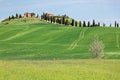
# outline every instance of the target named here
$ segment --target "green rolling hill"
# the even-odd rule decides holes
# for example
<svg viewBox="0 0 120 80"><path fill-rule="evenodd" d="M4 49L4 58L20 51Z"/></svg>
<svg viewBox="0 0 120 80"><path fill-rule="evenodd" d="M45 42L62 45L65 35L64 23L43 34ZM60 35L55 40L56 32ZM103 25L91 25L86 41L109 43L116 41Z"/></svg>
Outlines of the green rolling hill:
<svg viewBox="0 0 120 80"><path fill-rule="evenodd" d="M29 60L36 59L34 60L58 59L85 59L92 58L92 57L88 51L89 44L90 44L93 39L95 35L99 36L100 40L102 40L105 46L105 51L104 49L105 57L103 58L114 59L119 59L120 57L120 28L104 27L94 27L90 28L86 27L82 28L83 27L75 27L67 26L56 24L52 24L41 21L38 19L16 19L14 20L8 21L1 23L0 24L0 58L1 60L5 59L14 60L25 59Z"/></svg>

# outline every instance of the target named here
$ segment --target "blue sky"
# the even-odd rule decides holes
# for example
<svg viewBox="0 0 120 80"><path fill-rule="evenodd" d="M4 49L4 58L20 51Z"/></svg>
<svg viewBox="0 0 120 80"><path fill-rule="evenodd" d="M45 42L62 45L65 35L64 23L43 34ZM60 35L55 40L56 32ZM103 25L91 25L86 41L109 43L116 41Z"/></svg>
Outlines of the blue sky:
<svg viewBox="0 0 120 80"><path fill-rule="evenodd" d="M17 13L24 14L26 12L34 12L40 14L42 14L42 12L46 12L56 14L54 15L59 15L66 14L71 17L76 19L77 20L81 20L81 21L85 20L88 21L88 20L92 21L94 18L96 21L100 21L102 23L104 22L108 24L111 23L113 23L116 19L116 21L120 22L120 0L0 0L0 21L5 18L6 18L11 15L13 14L13 15Z"/></svg>

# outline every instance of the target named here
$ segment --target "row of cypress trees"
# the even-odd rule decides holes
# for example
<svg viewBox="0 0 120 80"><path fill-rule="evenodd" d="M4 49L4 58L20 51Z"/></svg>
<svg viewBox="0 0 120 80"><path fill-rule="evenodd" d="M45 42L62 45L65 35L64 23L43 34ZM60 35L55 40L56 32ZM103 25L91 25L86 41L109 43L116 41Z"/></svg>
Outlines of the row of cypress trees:
<svg viewBox="0 0 120 80"><path fill-rule="evenodd" d="M8 20L9 18L9 22L11 19L22 18L22 15L17 13L15 14L17 15L13 16L15 15L9 16Z"/></svg>
<svg viewBox="0 0 120 80"><path fill-rule="evenodd" d="M59 16L61 15L57 16L49 16L48 13L43 13L41 16L41 20L44 20L48 22L53 23L61 24L70 26L81 27L95 27L106 26L106 24L105 23L101 24L100 22L95 23L97 22L94 20L92 22L88 21L87 22L85 21L79 21L79 22L73 19L66 15ZM14 15L10 16L8 16L10 17L5 20L9 20L10 22L11 19L22 18L22 15L17 13L16 13L15 17ZM118 24L115 20L114 26L117 27L119 27L119 22ZM39 15L37 14L36 18L39 18ZM111 23L109 26L112 27Z"/></svg>
<svg viewBox="0 0 120 80"><path fill-rule="evenodd" d="M97 22L94 20L93 19L92 24L89 20L88 22L85 21L81 22L83 21L79 21L79 22L73 19L69 18L69 16L65 15L59 16L61 15L57 16L48 16L48 13L44 13L41 15L41 19L47 21L45 22L56 23L66 25L78 27L95 27L106 26L106 24L105 23L101 24L100 22L95 23ZM118 27L119 27L119 22L118 24L115 20L115 25L113 26ZM111 23L109 26L112 27Z"/></svg>
<svg viewBox="0 0 120 80"><path fill-rule="evenodd" d="M12 19L22 18L23 16L20 14L16 13L15 17L14 15L10 16L9 16L8 20L10 21ZM36 18L39 18L39 15L37 14ZM34 13L30 13L34 15L36 14Z"/></svg>

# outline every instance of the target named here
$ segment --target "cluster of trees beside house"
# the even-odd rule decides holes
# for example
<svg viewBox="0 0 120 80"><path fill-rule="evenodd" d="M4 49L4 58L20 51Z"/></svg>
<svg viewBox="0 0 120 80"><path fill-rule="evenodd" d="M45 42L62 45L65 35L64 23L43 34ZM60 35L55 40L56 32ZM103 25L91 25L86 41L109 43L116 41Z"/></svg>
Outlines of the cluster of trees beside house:
<svg viewBox="0 0 120 80"><path fill-rule="evenodd" d="M15 15L10 16L2 21L3 22L12 20L16 19L25 18L36 18L34 17L39 18L39 17L38 13L37 15L34 13L30 13L26 12L28 13L24 13L24 15L16 13Z"/></svg>
<svg viewBox="0 0 120 80"><path fill-rule="evenodd" d="M38 14L32 13L27 13L29 12L26 13L23 15L16 13L16 15L9 16L9 17L2 21L2 22L7 21L14 20L12 19L26 18L40 18L40 19L50 23L54 23L61 24L69 26L82 27L95 27L106 26L106 24L105 23L101 24L100 22L96 22L94 19L92 22L88 21L78 21L74 19L69 17L70 16L64 15L60 15L56 16L52 14L42 12L44 13L40 16ZM116 20L114 24L115 27L119 27L119 24ZM108 25L111 27L112 27L112 24Z"/></svg>
<svg viewBox="0 0 120 80"><path fill-rule="evenodd" d="M89 20L86 24L86 21L81 22L83 21L79 21L79 22L73 19L66 15L59 16L61 15L57 16L49 16L49 14L47 13L43 13L41 16L41 20L44 20L51 23L56 23L66 25L78 27L91 27L100 26L100 22L99 21L97 25L95 22L95 21L94 19L92 25Z"/></svg>
<svg viewBox="0 0 120 80"><path fill-rule="evenodd" d="M66 25L78 27L95 27L106 26L106 24L105 23L101 24L100 22L95 23L97 22L94 20L93 19L92 23L89 21L85 22L87 21L78 21L69 17L70 16L65 15L59 16L61 15L57 16L52 15L54 16L48 16L51 15L47 13L43 13L41 16L41 20L45 20L46 22L53 23L61 24ZM113 26L118 27L119 27L119 22L118 24L115 20L115 25ZM108 25L111 27L112 27L112 24Z"/></svg>

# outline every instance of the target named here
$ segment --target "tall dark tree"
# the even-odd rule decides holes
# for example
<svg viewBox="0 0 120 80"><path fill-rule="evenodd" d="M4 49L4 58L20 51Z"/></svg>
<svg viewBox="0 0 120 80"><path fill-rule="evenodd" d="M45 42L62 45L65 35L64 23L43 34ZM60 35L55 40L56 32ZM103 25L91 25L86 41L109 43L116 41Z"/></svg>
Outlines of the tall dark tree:
<svg viewBox="0 0 120 80"><path fill-rule="evenodd" d="M83 26L82 25L81 21L79 21L79 27Z"/></svg>
<svg viewBox="0 0 120 80"><path fill-rule="evenodd" d="M76 20L75 23L76 28L78 23Z"/></svg>
<svg viewBox="0 0 120 80"><path fill-rule="evenodd" d="M59 23L59 18L57 18L55 22L58 23Z"/></svg>
<svg viewBox="0 0 120 80"><path fill-rule="evenodd" d="M43 19L47 21L47 13L43 13Z"/></svg>
<svg viewBox="0 0 120 80"><path fill-rule="evenodd" d="M50 22L50 16L47 16L47 21Z"/></svg>
<svg viewBox="0 0 120 80"><path fill-rule="evenodd" d="M8 19L9 19L10 22L11 19L10 15Z"/></svg>
<svg viewBox="0 0 120 80"><path fill-rule="evenodd" d="M14 15L13 14L11 18L14 19L15 19Z"/></svg>
<svg viewBox="0 0 120 80"><path fill-rule="evenodd" d="M42 16L41 14L41 19L45 20L45 13L43 12Z"/></svg>
<svg viewBox="0 0 120 80"><path fill-rule="evenodd" d="M55 21L55 17L53 17L53 23L55 23L56 19Z"/></svg>
<svg viewBox="0 0 120 80"><path fill-rule="evenodd" d="M49 14L45 13L45 19L47 22L48 16L47 15Z"/></svg>
<svg viewBox="0 0 120 80"><path fill-rule="evenodd" d="M90 27L91 25L90 26L90 21L88 21L88 25L86 26Z"/></svg>
<svg viewBox="0 0 120 80"><path fill-rule="evenodd" d="M100 22L98 22L97 26L101 27L100 26Z"/></svg>
<svg viewBox="0 0 120 80"><path fill-rule="evenodd" d="M83 21L83 27L86 27L86 23L87 22Z"/></svg>
<svg viewBox="0 0 120 80"><path fill-rule="evenodd" d="M34 17L36 14L32 12L31 15L31 17Z"/></svg>
<svg viewBox="0 0 120 80"><path fill-rule="evenodd" d="M16 18L19 18L19 16L17 12L16 14Z"/></svg>
<svg viewBox="0 0 120 80"><path fill-rule="evenodd" d="M50 17L51 23L53 23L53 17L52 16Z"/></svg>
<svg viewBox="0 0 120 80"><path fill-rule="evenodd" d="M43 20L43 15L41 15L41 20Z"/></svg>
<svg viewBox="0 0 120 80"><path fill-rule="evenodd" d="M61 19L57 18L57 23L60 24L60 20Z"/></svg>
<svg viewBox="0 0 120 80"><path fill-rule="evenodd" d="M72 21L71 26L74 26L75 24L75 20L73 18Z"/></svg>
<svg viewBox="0 0 120 80"><path fill-rule="evenodd" d="M22 18L22 16L23 15L19 14L19 18Z"/></svg>
<svg viewBox="0 0 120 80"><path fill-rule="evenodd" d="M60 24L62 24L62 19L60 17Z"/></svg>
<svg viewBox="0 0 120 80"><path fill-rule="evenodd" d="M92 25L93 27L96 26L95 20L93 20L93 24Z"/></svg>
<svg viewBox="0 0 120 80"><path fill-rule="evenodd" d="M65 22L65 25L69 25L69 21L67 19Z"/></svg>
<svg viewBox="0 0 120 80"><path fill-rule="evenodd" d="M58 19L59 22L57 23L61 24L61 18Z"/></svg>
<svg viewBox="0 0 120 80"><path fill-rule="evenodd" d="M63 16L62 19L62 24L65 24L66 23L65 19L65 16Z"/></svg>
<svg viewBox="0 0 120 80"><path fill-rule="evenodd" d="M107 24L103 23L103 27L107 26L105 25Z"/></svg>
<svg viewBox="0 0 120 80"><path fill-rule="evenodd" d="M111 27L112 27L111 23L110 26Z"/></svg>
<svg viewBox="0 0 120 80"><path fill-rule="evenodd" d="M117 22L115 20L115 27L117 27Z"/></svg>
<svg viewBox="0 0 120 80"><path fill-rule="evenodd" d="M117 27L119 27L119 23L117 23Z"/></svg>
<svg viewBox="0 0 120 80"><path fill-rule="evenodd" d="M39 18L39 14L37 14L36 18Z"/></svg>

